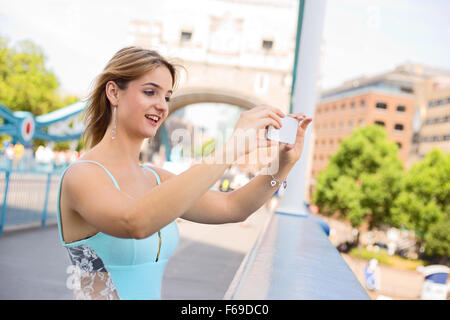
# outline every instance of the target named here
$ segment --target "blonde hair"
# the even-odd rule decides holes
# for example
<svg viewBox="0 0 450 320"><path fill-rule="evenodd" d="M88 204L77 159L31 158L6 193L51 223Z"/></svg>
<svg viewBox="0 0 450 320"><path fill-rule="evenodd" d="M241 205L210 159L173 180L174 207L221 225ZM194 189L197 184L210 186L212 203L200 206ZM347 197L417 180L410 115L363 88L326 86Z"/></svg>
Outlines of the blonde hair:
<svg viewBox="0 0 450 320"><path fill-rule="evenodd" d="M133 46L120 49L109 61L101 74L97 76L93 88L88 96L87 105L84 114L84 122L86 126L83 136L83 140L86 150L91 148L100 142L104 135L110 122L112 115L111 105L106 95L106 84L110 81L114 81L119 88L123 90L127 88L129 82L160 66L166 66L171 75L173 87L177 85L177 69L178 65L171 63L156 51Z"/></svg>

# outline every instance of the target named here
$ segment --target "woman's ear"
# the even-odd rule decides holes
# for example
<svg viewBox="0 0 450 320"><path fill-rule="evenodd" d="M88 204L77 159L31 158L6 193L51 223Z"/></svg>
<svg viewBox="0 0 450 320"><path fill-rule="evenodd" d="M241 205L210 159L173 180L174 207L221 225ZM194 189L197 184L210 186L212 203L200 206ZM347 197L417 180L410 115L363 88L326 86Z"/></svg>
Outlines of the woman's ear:
<svg viewBox="0 0 450 320"><path fill-rule="evenodd" d="M117 106L119 101L119 88L115 82L113 81L108 81L106 85L105 92L106 90L106 95L112 106Z"/></svg>

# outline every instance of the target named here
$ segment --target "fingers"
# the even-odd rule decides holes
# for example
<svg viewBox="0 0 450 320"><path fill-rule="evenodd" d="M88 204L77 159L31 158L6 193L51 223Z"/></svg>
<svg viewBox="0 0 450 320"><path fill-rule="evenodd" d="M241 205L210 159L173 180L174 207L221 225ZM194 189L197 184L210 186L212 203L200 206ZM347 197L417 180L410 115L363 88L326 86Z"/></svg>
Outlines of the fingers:
<svg viewBox="0 0 450 320"><path fill-rule="evenodd" d="M312 118L307 118L301 123L300 127L304 130L306 130L307 126L312 122Z"/></svg>
<svg viewBox="0 0 450 320"><path fill-rule="evenodd" d="M275 120L278 124L277 130L278 128L279 130L282 126L282 123L280 117L276 113L272 111L268 111L267 116Z"/></svg>
<svg viewBox="0 0 450 320"><path fill-rule="evenodd" d="M282 124L281 122L281 118L283 118L286 116L282 111L277 108L268 106L261 106L254 108L254 109L256 113L255 116L268 117L270 117L278 122L279 126L278 125L277 129L281 128Z"/></svg>
<svg viewBox="0 0 450 320"><path fill-rule="evenodd" d="M281 127L281 123L271 117L263 117L258 123L257 129L264 129L269 126L271 125L276 129L280 129Z"/></svg>
<svg viewBox="0 0 450 320"><path fill-rule="evenodd" d="M306 129L308 125L312 122L312 118L308 117L306 117L306 115L302 113L298 113L296 114L291 114L287 115L290 116L298 120L300 123L299 127L303 128L301 129Z"/></svg>
<svg viewBox="0 0 450 320"><path fill-rule="evenodd" d="M256 111L257 112L267 110L271 111L278 115L278 116L282 118L286 116L286 114L281 110L275 107L265 105L261 105L263 106L259 106L252 109Z"/></svg>
<svg viewBox="0 0 450 320"><path fill-rule="evenodd" d="M295 114L288 114L288 116L290 116L298 120L299 121L303 121L306 117L306 115L302 113L299 113Z"/></svg>

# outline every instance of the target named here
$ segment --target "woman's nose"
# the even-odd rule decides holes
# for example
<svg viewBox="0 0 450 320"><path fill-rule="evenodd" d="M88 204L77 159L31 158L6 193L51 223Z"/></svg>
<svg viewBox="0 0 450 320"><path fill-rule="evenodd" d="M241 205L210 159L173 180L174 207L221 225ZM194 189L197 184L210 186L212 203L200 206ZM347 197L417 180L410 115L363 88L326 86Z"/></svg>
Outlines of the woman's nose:
<svg viewBox="0 0 450 320"><path fill-rule="evenodd" d="M164 98L160 99L156 105L155 105L159 111L167 111L169 107L168 104L169 103L165 100L165 96Z"/></svg>

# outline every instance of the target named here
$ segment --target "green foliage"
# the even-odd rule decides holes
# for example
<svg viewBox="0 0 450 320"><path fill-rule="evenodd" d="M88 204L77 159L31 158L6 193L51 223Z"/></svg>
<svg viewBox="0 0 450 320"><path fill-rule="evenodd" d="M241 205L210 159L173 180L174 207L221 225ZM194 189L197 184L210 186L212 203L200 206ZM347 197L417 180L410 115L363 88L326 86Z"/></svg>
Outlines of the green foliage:
<svg viewBox="0 0 450 320"><path fill-rule="evenodd" d="M57 79L53 72L47 69L45 65L45 57L41 48L29 41L23 41L18 43L12 47L8 46L8 40L0 36L0 102L9 108L13 111L29 111L35 116L51 112L61 107L66 106L78 100L76 96L70 96L63 98L58 95L57 91L59 84Z"/></svg>
<svg viewBox="0 0 450 320"><path fill-rule="evenodd" d="M363 249L354 248L350 250L349 254L354 257L360 259L366 260L377 259L379 263L401 269L410 270L416 271L417 267L429 264L425 261L417 259L414 260L395 255L389 255L387 251L381 248L378 252L368 250L363 248Z"/></svg>
<svg viewBox="0 0 450 320"><path fill-rule="evenodd" d="M400 191L403 172L403 166L401 161L398 157L398 146L393 142L389 141L385 129L379 126L373 125L355 129L352 135L342 141L338 150L330 159L329 166L318 175L316 191L313 196L314 203L319 206L321 213L331 215L337 212L351 222L353 227L358 227L368 218L370 228L386 223L390 223L392 219L389 209L391 205Z"/></svg>
<svg viewBox="0 0 450 320"><path fill-rule="evenodd" d="M401 192L391 208L392 215L396 217L397 221L397 225L403 226L415 230L420 241L425 241L426 237L432 226L450 217L450 154L445 154L438 149L433 149L423 160L414 164L404 178ZM450 234L450 229L447 230Z"/></svg>
<svg viewBox="0 0 450 320"><path fill-rule="evenodd" d="M56 142L53 148L54 151L65 151L70 149L70 146L69 142L63 141L59 142Z"/></svg>
<svg viewBox="0 0 450 320"><path fill-rule="evenodd" d="M202 146L202 155L205 156L209 155L209 154L215 150L215 139L213 138L205 142Z"/></svg>
<svg viewBox="0 0 450 320"><path fill-rule="evenodd" d="M440 257L444 258L444 262L450 255L450 217L448 215L438 222L429 227L429 231L425 237L426 244L425 249L425 253L430 256L436 257Z"/></svg>
<svg viewBox="0 0 450 320"><path fill-rule="evenodd" d="M75 150L78 152L80 152L83 148L84 150L84 145L82 137L78 140L78 142L77 146Z"/></svg>

